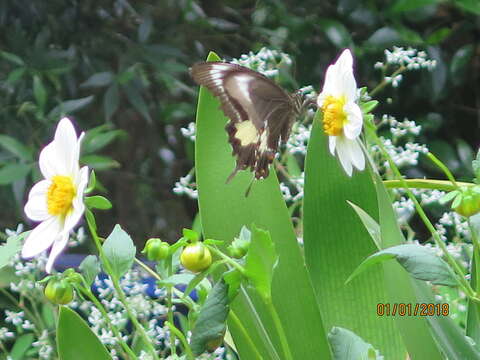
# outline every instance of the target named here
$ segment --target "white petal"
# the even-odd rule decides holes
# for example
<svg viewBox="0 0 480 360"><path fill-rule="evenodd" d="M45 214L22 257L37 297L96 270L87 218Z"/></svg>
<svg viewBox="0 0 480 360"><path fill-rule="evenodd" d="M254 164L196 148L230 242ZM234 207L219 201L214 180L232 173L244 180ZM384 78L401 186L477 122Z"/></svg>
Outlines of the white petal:
<svg viewBox="0 0 480 360"><path fill-rule="evenodd" d="M364 170L365 166L365 157L361 147L357 140L348 140L347 138L347 142L350 155L349 156L351 161L353 165L354 166L360 171Z"/></svg>
<svg viewBox="0 0 480 360"><path fill-rule="evenodd" d="M342 69L341 75L339 79L340 94L346 97L348 101L355 101L357 97L357 86L355 78L353 74L353 68L352 67Z"/></svg>
<svg viewBox="0 0 480 360"><path fill-rule="evenodd" d="M345 49L342 53L338 59L336 63L342 68L352 68L353 66L353 57L349 49Z"/></svg>
<svg viewBox="0 0 480 360"><path fill-rule="evenodd" d="M65 174L67 170L60 167L61 162L60 158L55 141L53 141L45 146L40 153L39 160L39 166L42 174L45 178L49 179L56 175L61 174Z"/></svg>
<svg viewBox="0 0 480 360"><path fill-rule="evenodd" d="M33 186L29 193L28 200L24 208L25 213L30 220L37 221L43 221L52 216L48 213L47 198L47 193L51 182L47 180L42 180Z"/></svg>
<svg viewBox="0 0 480 360"><path fill-rule="evenodd" d="M332 155L335 155L336 141L337 137L335 136L329 136L329 149Z"/></svg>
<svg viewBox="0 0 480 360"><path fill-rule="evenodd" d="M340 161L342 166L346 172L348 176L352 176L353 169L350 157L348 145L344 144L346 143L344 142L349 140L342 137L338 137L337 140L337 146L336 146L338 157Z"/></svg>
<svg viewBox="0 0 480 360"><path fill-rule="evenodd" d="M360 108L355 102L349 102L344 105L344 110L347 115L347 121L344 127L344 133L347 138L352 140L357 138L360 134L362 130L363 122L363 118L362 113Z"/></svg>
<svg viewBox="0 0 480 360"><path fill-rule="evenodd" d="M56 217L52 217L40 223L37 227L36 226L28 236L23 246L22 251L22 258L29 258L39 254L48 248L54 242L61 232L62 226L58 218Z"/></svg>
<svg viewBox="0 0 480 360"><path fill-rule="evenodd" d="M84 192L88 184L88 167L84 166L79 172L79 175L77 179L76 188L76 195L72 202L73 207L73 211L65 218L64 231L69 231L75 227L79 221L85 210L85 206L83 200Z"/></svg>
<svg viewBox="0 0 480 360"><path fill-rule="evenodd" d="M46 266L46 271L47 273L51 273L51 271L53 264L55 260L62 251L63 251L67 244L69 238L69 234L68 232L64 234L56 241L55 241L50 252L48 260Z"/></svg>

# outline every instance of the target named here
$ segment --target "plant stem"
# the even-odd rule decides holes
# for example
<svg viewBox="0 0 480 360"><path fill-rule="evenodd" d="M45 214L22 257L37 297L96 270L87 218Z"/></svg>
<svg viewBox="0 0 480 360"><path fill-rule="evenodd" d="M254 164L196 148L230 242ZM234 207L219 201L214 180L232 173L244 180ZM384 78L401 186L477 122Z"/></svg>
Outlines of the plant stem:
<svg viewBox="0 0 480 360"><path fill-rule="evenodd" d="M372 97L378 92L384 88L390 81L387 81L384 76L384 78L381 83L374 88L369 94ZM389 77L393 79L393 78L401 73L406 70L406 67L402 65Z"/></svg>
<svg viewBox="0 0 480 360"><path fill-rule="evenodd" d="M458 189L449 181L442 180L422 179L404 179L404 181L398 180L384 180L383 183L387 188L404 188L403 183L405 183L409 188L430 189L434 189L448 192ZM464 187L468 187L475 186L475 183L456 182L457 186Z"/></svg>
<svg viewBox="0 0 480 360"><path fill-rule="evenodd" d="M229 265L237 269L244 277L246 274L244 267L239 264L235 261L221 252L222 251L217 250L214 246L206 245L211 252L220 257Z"/></svg>
<svg viewBox="0 0 480 360"><path fill-rule="evenodd" d="M174 324L169 321L164 322L169 328L172 334L173 333L177 335L183 346L188 360L195 360L195 358L191 349L185 337L181 331L174 326Z"/></svg>
<svg viewBox="0 0 480 360"><path fill-rule="evenodd" d="M427 157L433 162L444 172L447 177L451 182L455 188L456 189L460 188L459 187L455 180L453 175L447 167L433 154L429 152L428 154L427 152Z"/></svg>
<svg viewBox="0 0 480 360"><path fill-rule="evenodd" d="M103 250L100 240L92 223L90 222L89 217L86 217L88 226L94 240L96 246L99 253L100 258L105 269L110 276L113 285L118 297L120 301L124 306L128 316L137 330L138 330L139 334L148 350L155 360L159 360L158 356L153 346L151 341L142 324L138 320L131 310L125 295L119 283L119 280L116 276L113 271L110 263Z"/></svg>
<svg viewBox="0 0 480 360"><path fill-rule="evenodd" d="M268 310L274 322L275 327L279 336L280 341L284 355L286 360L293 360L293 358L285 332L278 314L270 297L269 299L264 299Z"/></svg>
<svg viewBox="0 0 480 360"><path fill-rule="evenodd" d="M236 327L239 329L246 340L251 350L255 353L256 357L260 360L263 360L263 357L262 357L250 336L248 331L247 330L243 325L238 317L232 309L230 309L229 315L230 321L234 322Z"/></svg>
<svg viewBox="0 0 480 360"><path fill-rule="evenodd" d="M123 339L121 334L117 327L112 323L104 307L98 300L94 295L89 288L87 284L84 284L84 286L79 286L77 287L83 294L87 296L90 300L101 313L107 323L107 324L117 338L118 341L125 352L130 355L131 359L137 359L137 356L135 354L125 342Z"/></svg>
<svg viewBox="0 0 480 360"><path fill-rule="evenodd" d="M409 188L405 180L396 165L393 161L380 138L377 135L374 129L372 129L371 126L366 126L366 129L382 152L388 162L393 173L401 183L405 191L414 204L417 212L424 223L430 232L437 246L441 248L446 259L450 266L454 268L461 286L466 294L471 298L476 298L476 295L469 283L465 278L465 273L448 251L445 244L432 224L415 196Z"/></svg>
<svg viewBox="0 0 480 360"><path fill-rule="evenodd" d="M166 285L167 291L167 306L168 310L167 312L168 322L173 326L168 328L170 328L170 343L171 353L172 355L176 355L175 333L172 329L172 327L175 327L174 324L173 310L172 297L172 286L173 285L170 284ZM167 256L169 257L165 260L167 261L167 266L168 276L171 277L173 272L172 267L172 256Z"/></svg>

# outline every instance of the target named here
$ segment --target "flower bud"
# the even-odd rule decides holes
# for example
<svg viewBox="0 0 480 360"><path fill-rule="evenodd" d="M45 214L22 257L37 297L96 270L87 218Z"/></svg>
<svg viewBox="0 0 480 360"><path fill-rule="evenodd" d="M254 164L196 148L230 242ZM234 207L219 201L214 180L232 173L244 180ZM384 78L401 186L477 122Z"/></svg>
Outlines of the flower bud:
<svg viewBox="0 0 480 360"><path fill-rule="evenodd" d="M44 293L45 295L52 303L64 305L69 303L73 300L74 296L74 291L73 287L67 280L63 279L60 280L55 278L51 278L48 282L45 288Z"/></svg>
<svg viewBox="0 0 480 360"><path fill-rule="evenodd" d="M158 238L150 238L147 242L142 252L144 255L145 253L149 261L159 261L164 259L168 257L169 253L169 243L163 242Z"/></svg>
<svg viewBox="0 0 480 360"><path fill-rule="evenodd" d="M454 211L463 216L468 217L472 216L480 212L480 194L477 189L472 188L468 188L462 190L460 203L458 206L454 207Z"/></svg>
<svg viewBox="0 0 480 360"><path fill-rule="evenodd" d="M186 246L183 250L180 257L181 262L184 267L189 270L193 272L200 272L206 269L211 265L212 261L211 253L207 247L203 243L199 242L195 242Z"/></svg>

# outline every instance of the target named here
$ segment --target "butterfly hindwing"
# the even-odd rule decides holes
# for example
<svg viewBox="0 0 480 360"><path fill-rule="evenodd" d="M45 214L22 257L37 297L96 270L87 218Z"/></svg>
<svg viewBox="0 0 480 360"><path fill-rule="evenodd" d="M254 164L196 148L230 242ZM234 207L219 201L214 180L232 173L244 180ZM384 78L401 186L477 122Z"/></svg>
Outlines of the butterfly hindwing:
<svg viewBox="0 0 480 360"><path fill-rule="evenodd" d="M269 173L269 166L275 157L280 138L284 143L287 139L295 116L299 111L298 101L265 76L252 70L239 65L220 62L207 62L194 65L191 70L192 77L197 83L206 87L221 101L220 107L230 120L226 127L236 160L236 167L227 180L233 178L237 171L249 169L254 172L257 179L266 178Z"/></svg>

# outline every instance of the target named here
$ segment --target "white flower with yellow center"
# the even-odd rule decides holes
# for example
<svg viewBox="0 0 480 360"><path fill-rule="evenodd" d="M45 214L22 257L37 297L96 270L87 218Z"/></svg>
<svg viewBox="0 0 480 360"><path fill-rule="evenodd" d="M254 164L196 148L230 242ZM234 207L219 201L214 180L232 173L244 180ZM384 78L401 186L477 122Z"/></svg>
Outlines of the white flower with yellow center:
<svg viewBox="0 0 480 360"><path fill-rule="evenodd" d="M354 167L362 171L365 167L365 158L359 142L359 136L362 130L363 120L361 109L356 102L357 98L357 88L355 79L353 73L353 59L350 51L346 48L335 63L329 66L326 73L326 77L323 89L317 98L317 102L323 113L323 125L324 131L329 137L329 148L332 155L336 152L343 167L350 177Z"/></svg>
<svg viewBox="0 0 480 360"><path fill-rule="evenodd" d="M37 255L52 246L45 270L50 273L56 257L60 254L67 244L69 237L69 233L79 221L84 212L83 194L88 182L88 167L79 168L80 145L83 136L83 132L78 139L72 124L68 118L62 118L58 124L53 141L40 152L39 165L41 172L45 179L34 185L29 194L24 210L28 218L41 223L30 232L22 248L22 257L29 258Z"/></svg>

